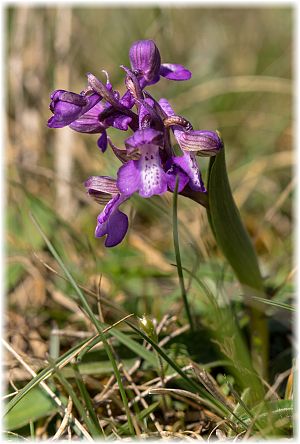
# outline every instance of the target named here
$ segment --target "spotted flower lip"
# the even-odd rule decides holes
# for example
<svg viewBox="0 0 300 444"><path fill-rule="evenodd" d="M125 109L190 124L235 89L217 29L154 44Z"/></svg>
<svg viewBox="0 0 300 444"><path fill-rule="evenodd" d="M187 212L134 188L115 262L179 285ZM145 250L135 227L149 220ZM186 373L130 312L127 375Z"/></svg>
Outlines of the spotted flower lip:
<svg viewBox="0 0 300 444"><path fill-rule="evenodd" d="M131 151L138 149L141 155L138 160L131 160L119 168L117 177L117 186L122 194L129 196L138 191L141 196L147 198L153 195L160 195L167 191L167 178L163 169L159 151L163 138L162 133L150 128L136 131L132 137L128 138L125 142L126 147Z"/></svg>
<svg viewBox="0 0 300 444"><path fill-rule="evenodd" d="M161 75L162 76L170 80L175 80L177 81L190 80L192 73L182 65L178 64L165 63L161 64L161 57L158 49L153 40L140 40L133 43L129 52L129 56L131 67L141 79L141 86L144 87L158 82Z"/></svg>
<svg viewBox="0 0 300 444"><path fill-rule="evenodd" d="M76 120L96 105L102 98L99 94L92 94L85 96L81 94L77 94L69 91L61 90L55 90L50 97L51 98L50 109L54 115L48 121L48 126L52 128L61 128L70 124Z"/></svg>

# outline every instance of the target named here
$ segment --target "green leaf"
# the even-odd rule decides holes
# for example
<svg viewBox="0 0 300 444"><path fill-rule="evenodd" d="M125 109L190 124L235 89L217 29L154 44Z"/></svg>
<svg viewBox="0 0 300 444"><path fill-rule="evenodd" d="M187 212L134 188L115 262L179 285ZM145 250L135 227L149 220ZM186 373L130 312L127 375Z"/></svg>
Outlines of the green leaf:
<svg viewBox="0 0 300 444"><path fill-rule="evenodd" d="M256 419L256 422L259 422L261 428L264 428L268 434L271 429L274 433L286 430L291 430L293 427L293 420L294 416L293 401L291 400L275 400L277 401L264 402L258 405L253 409L253 413ZM251 423L251 419L245 417L245 422Z"/></svg>
<svg viewBox="0 0 300 444"><path fill-rule="evenodd" d="M31 421L35 421L38 419L48 415L58 410L58 406L54 403L50 396L46 394L44 390L38 387L35 387L22 398L10 411L7 415L4 422L4 427L10 430L15 430L26 425Z"/></svg>
<svg viewBox="0 0 300 444"><path fill-rule="evenodd" d="M253 295L253 299L265 304L266 304L279 309L284 309L289 311L296 312L296 308L288 304L282 302L278 302L275 300L270 300L254 296Z"/></svg>
<svg viewBox="0 0 300 444"><path fill-rule="evenodd" d="M225 149L222 149L217 156L211 158L210 160L207 189L208 187L209 202L208 219L217 242L224 255L232 267L238 278L241 283L251 288L261 291L263 290L263 280L259 268L257 257L253 246L249 236L241 220L239 212L235 204L232 194L227 174L225 159Z"/></svg>

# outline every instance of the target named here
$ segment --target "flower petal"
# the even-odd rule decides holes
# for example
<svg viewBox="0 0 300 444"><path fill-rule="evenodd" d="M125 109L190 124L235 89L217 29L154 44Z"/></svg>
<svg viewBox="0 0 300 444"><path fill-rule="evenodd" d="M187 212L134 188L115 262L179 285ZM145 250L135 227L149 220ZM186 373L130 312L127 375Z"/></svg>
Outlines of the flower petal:
<svg viewBox="0 0 300 444"><path fill-rule="evenodd" d="M86 188L89 195L94 198L94 200L101 204L105 204L115 195L119 193L116 183L116 179L108 176L91 176L86 180L84 184Z"/></svg>
<svg viewBox="0 0 300 444"><path fill-rule="evenodd" d="M175 115L175 113L167 99L163 98L161 98L158 103L160 103L159 104L163 110L167 115L168 117L171 116Z"/></svg>
<svg viewBox="0 0 300 444"><path fill-rule="evenodd" d="M178 167L174 164L168 170L166 173L168 188L173 192L175 189L177 177L178 179L178 193L180 193L185 187L189 182L190 179L185 172L184 172Z"/></svg>
<svg viewBox="0 0 300 444"><path fill-rule="evenodd" d="M120 103L127 108L130 109L134 106L135 102L134 98L130 92L130 91L127 90L124 95L120 98Z"/></svg>
<svg viewBox="0 0 300 444"><path fill-rule="evenodd" d="M93 94L86 96L67 91L61 90L55 90L51 95L51 99L50 108L54 115L50 118L48 122L48 126L52 128L61 128L70 124L80 117L80 116L88 111L93 107L100 101L102 97L97 94Z"/></svg>
<svg viewBox="0 0 300 444"><path fill-rule="evenodd" d="M147 198L153 195L158 195L162 194L167 191L167 180L166 175L162 168L161 161L159 155L159 147L155 145L145 145L141 151L141 156L140 160L136 161L138 168L140 172L140 181L139 194L143 197Z"/></svg>
<svg viewBox="0 0 300 444"><path fill-rule="evenodd" d="M140 71L146 81L152 83L159 80L159 72L161 61L160 53L153 40L140 40L133 43L130 49L129 54L130 63L133 70Z"/></svg>
<svg viewBox="0 0 300 444"><path fill-rule="evenodd" d="M128 127L132 120L132 118L128 116L119 114L112 118L112 126L117 129L125 131L129 130L128 129ZM108 121L109 121L109 119L105 119Z"/></svg>
<svg viewBox="0 0 300 444"><path fill-rule="evenodd" d="M182 156L177 156L172 159L173 163L179 167L184 171L189 178L189 185L192 190L204 192L206 191L201 175L197 161L195 153L184 152Z"/></svg>
<svg viewBox="0 0 300 444"><path fill-rule="evenodd" d="M108 142L107 133L105 130L104 131L100 137L99 137L97 141L97 145L103 153L106 151Z"/></svg>
<svg viewBox="0 0 300 444"><path fill-rule="evenodd" d="M135 149L140 147L144 145L153 144L157 145L158 146L162 146L163 142L163 133L159 131L155 130L151 128L147 128L145 129L136 131L133 135L125 140L125 144L127 149Z"/></svg>
<svg viewBox="0 0 300 444"><path fill-rule="evenodd" d="M223 145L222 141L217 132L211 131L202 130L196 131L193 130L189 131L185 131L175 130L174 134L182 150L189 151L195 151L198 155L203 156L214 156L219 152Z"/></svg>
<svg viewBox="0 0 300 444"><path fill-rule="evenodd" d="M103 123L99 119L100 114L104 111L104 107L102 103L98 103L82 115L77 119L70 124L70 128L78 132L85 133L97 133L101 132L105 127Z"/></svg>
<svg viewBox="0 0 300 444"><path fill-rule="evenodd" d="M125 195L129 196L138 190L140 186L140 173L138 169L136 161L131 160L120 167L117 174L117 186L120 192Z"/></svg>
<svg viewBox="0 0 300 444"><path fill-rule="evenodd" d="M172 64L166 63L161 65L159 73L162 76L171 80L175 80L179 81L188 80L192 77L192 73L182 65L178 64Z"/></svg>
<svg viewBox="0 0 300 444"><path fill-rule="evenodd" d="M118 209L119 205L124 202L125 198L118 194L110 200L104 208L102 212L98 215L96 228L95 233L95 237L101 237L107 234L107 237L105 243L105 247L112 247L120 243L123 239L127 231L128 227L128 217Z"/></svg>
<svg viewBox="0 0 300 444"><path fill-rule="evenodd" d="M117 209L116 211L109 219L107 223L107 237L105 243L105 247L113 247L117 245L122 241L126 234L128 229L128 219L127 215Z"/></svg>

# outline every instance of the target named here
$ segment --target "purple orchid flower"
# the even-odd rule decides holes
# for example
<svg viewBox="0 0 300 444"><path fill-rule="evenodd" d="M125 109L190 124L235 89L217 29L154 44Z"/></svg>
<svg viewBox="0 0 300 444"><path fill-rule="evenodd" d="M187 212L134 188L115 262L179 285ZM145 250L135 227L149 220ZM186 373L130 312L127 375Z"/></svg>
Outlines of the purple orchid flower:
<svg viewBox="0 0 300 444"><path fill-rule="evenodd" d="M48 120L48 126L52 128L60 128L69 125L72 130L83 133L100 133L97 144L103 153L107 148L107 136L106 129L113 127L120 130L127 131L132 122L133 118L128 115L123 113L120 108L125 111L133 106L132 96L127 91L120 100L119 93L113 90L107 75L107 81L105 86L97 80L103 87L103 91L106 90L103 94L106 98L112 98L115 102L120 104L116 109L110 103L103 101L103 96L98 91L94 92L90 87L80 94L62 90L56 90L51 95L50 109L55 114Z"/></svg>
<svg viewBox="0 0 300 444"><path fill-rule="evenodd" d="M169 102L165 99L160 99L159 103L168 118L163 122L172 128L175 137L183 153L183 156L172 156L167 163L168 170L167 171L168 185L171 190L174 191L176 180L176 176L178 176L178 191L181 192L187 184L194 191L206 192L199 167L197 162L196 155L205 156L215 156L222 146L222 142L218 134L212 131L200 130L194 131L186 120L176 115ZM184 175L188 176L185 179Z"/></svg>
<svg viewBox="0 0 300 444"><path fill-rule="evenodd" d="M76 120L96 105L102 98L100 95L94 93L86 96L82 94L78 94L71 92L63 90L55 90L50 97L51 98L50 109L54 115L48 121L48 126L52 128L61 128L70 124Z"/></svg>
<svg viewBox="0 0 300 444"><path fill-rule="evenodd" d="M84 183L89 195L93 197L99 204L105 204L105 206L97 218L97 225L95 231L95 237L99 238L106 235L105 246L108 247L113 247L119 244L125 236L128 229L128 216L119 210L119 206L129 198L121 194L120 194L116 184L116 180L110 177L104 176L92 176Z"/></svg>
<svg viewBox="0 0 300 444"><path fill-rule="evenodd" d="M137 160L131 160L119 168L118 172L117 187L122 194L129 196L135 192L138 191L141 196L147 198L155 195L160 195L167 191L167 178L162 166L159 150L163 145L163 134L156 130L149 128L137 131L129 138L125 142L128 154L139 153L141 157Z"/></svg>
<svg viewBox="0 0 300 444"><path fill-rule="evenodd" d="M48 122L48 127L59 128L67 126L80 133L99 134L97 145L104 153L109 145L117 158L122 164L117 173L117 179L105 176L92 176L85 183L88 194L104 207L98 216L95 237L106 237L105 246L112 247L122 242L128 228L128 217L118 208L137 191L141 197L148 198L154 195L160 195L168 191L173 192L178 181L178 192L207 206L206 192L197 161L197 156L215 156L222 147L222 140L216 131L194 130L188 121L175 113L166 99L155 100L145 89L146 86L157 83L161 76L173 80L188 80L192 73L180 64L162 64L159 51L153 40L140 40L133 43L129 52L131 69L121 65L126 74L125 81L126 92L122 95L114 89L105 70L106 83L102 82L91 73L87 73L88 87L79 94L58 89L52 93L50 107L53 115ZM123 131L132 130L134 134L125 139L125 148L116 147L108 134L110 127ZM175 155L171 143L170 131L172 131L182 152L181 156Z"/></svg>
<svg viewBox="0 0 300 444"><path fill-rule="evenodd" d="M148 85L156 84L162 76L171 80L183 81L191 78L191 72L181 65L177 64L161 64L161 57L158 49L153 40L140 40L133 43L129 52L129 57L132 70L137 73L142 88Z"/></svg>

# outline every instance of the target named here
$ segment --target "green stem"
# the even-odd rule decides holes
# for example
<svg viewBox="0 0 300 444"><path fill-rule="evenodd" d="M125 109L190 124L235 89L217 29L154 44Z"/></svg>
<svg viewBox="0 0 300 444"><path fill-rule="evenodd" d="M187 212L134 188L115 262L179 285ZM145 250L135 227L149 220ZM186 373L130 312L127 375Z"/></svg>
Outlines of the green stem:
<svg viewBox="0 0 300 444"><path fill-rule="evenodd" d="M269 332L267 318L261 305L261 304L250 305L249 312L250 317L251 341L251 351L253 363L253 366L258 373L266 380L268 379L268 370L269 348Z"/></svg>
<svg viewBox="0 0 300 444"><path fill-rule="evenodd" d="M173 238L175 254L177 267L177 271L181 290L181 293L190 326L192 332L194 332L194 328L193 321L190 310L188 302L187 295L184 283L183 272L181 260L178 231L177 203L178 197L178 179L177 177L173 198Z"/></svg>

